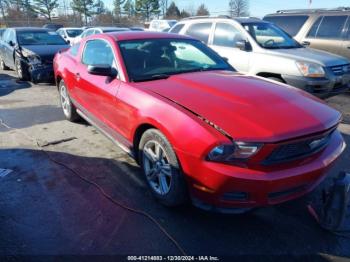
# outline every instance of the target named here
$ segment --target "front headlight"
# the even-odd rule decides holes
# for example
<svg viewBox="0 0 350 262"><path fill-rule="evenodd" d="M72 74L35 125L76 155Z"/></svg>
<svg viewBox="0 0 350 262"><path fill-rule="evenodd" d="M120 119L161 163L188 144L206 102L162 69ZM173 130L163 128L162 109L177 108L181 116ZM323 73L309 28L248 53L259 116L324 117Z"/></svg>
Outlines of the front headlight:
<svg viewBox="0 0 350 262"><path fill-rule="evenodd" d="M28 56L27 58L30 64L35 65L41 64L41 60L40 57L39 57L36 55L30 55L32 56Z"/></svg>
<svg viewBox="0 0 350 262"><path fill-rule="evenodd" d="M312 77L316 78L319 77L323 77L325 76L325 72L322 66L317 64L305 62L298 61L296 64L300 72L306 77Z"/></svg>
<svg viewBox="0 0 350 262"><path fill-rule="evenodd" d="M260 149L262 145L253 143L236 142L232 144L225 144L217 146L211 150L207 157L207 160L211 161L220 162L233 162L239 160L244 160L249 158L256 154Z"/></svg>

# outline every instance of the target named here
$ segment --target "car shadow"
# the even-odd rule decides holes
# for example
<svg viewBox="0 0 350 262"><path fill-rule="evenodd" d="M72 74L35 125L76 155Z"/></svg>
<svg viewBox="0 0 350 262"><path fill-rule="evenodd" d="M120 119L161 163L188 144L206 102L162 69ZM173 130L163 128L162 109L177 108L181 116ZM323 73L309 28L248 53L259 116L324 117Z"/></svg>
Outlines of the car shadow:
<svg viewBox="0 0 350 262"><path fill-rule="evenodd" d="M205 212L188 205L178 208L168 208L161 205L153 198L147 186L140 169L128 157L115 159L87 157L54 151L54 147L49 149L49 157L41 151L29 149L0 149L0 167L14 171L0 179L0 244L0 255L25 253L30 254L99 254L109 255L122 254L142 255L147 254L180 254L173 243L169 241L156 225L143 216L121 207L125 206L145 212L155 218L182 247L187 254L196 255L230 256L266 259L288 255L296 258L307 255L312 255L320 261L329 261L318 254L350 256L349 241L322 230L308 213L306 207L307 197L273 207L263 208L241 215L224 215ZM104 196L92 183L97 184L107 194L113 198L114 203Z"/></svg>
<svg viewBox="0 0 350 262"><path fill-rule="evenodd" d="M14 77L10 75L6 74L0 73L0 97L3 96L5 96L17 90L22 89L29 88L33 85L29 84L31 83L26 81L21 81Z"/></svg>

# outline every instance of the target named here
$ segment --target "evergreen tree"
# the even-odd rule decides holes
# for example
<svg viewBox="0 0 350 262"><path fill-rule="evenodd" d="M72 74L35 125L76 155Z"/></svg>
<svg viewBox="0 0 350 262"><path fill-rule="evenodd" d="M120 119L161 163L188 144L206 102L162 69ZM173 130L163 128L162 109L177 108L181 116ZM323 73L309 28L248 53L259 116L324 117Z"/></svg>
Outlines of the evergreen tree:
<svg viewBox="0 0 350 262"><path fill-rule="evenodd" d="M52 20L52 14L53 10L57 8L59 5L58 1L56 0L34 0L35 7L34 8L35 12L44 16L50 21Z"/></svg>
<svg viewBox="0 0 350 262"><path fill-rule="evenodd" d="M136 0L135 7L136 11L145 17L148 22L153 14L159 14L159 4L158 0Z"/></svg>
<svg viewBox="0 0 350 262"><path fill-rule="evenodd" d="M177 6L176 6L175 2L172 2L166 12L166 17L169 18L179 18L180 16L180 12Z"/></svg>
<svg viewBox="0 0 350 262"><path fill-rule="evenodd" d="M135 6L133 1L131 0L127 0L123 8L126 13L127 13L128 17L130 17L134 15L135 13Z"/></svg>
<svg viewBox="0 0 350 262"><path fill-rule="evenodd" d="M201 4L198 9L197 12L197 14L195 15L200 16L209 16L210 14L208 10L204 4Z"/></svg>
<svg viewBox="0 0 350 262"><path fill-rule="evenodd" d="M120 18L122 13L122 5L127 1L125 0L114 0L114 14L118 17L116 18Z"/></svg>
<svg viewBox="0 0 350 262"><path fill-rule="evenodd" d="M72 0L71 4L71 8L76 12L82 14L84 17L85 25L87 25L88 21L88 17L90 17L95 14L96 5L97 5L94 0Z"/></svg>

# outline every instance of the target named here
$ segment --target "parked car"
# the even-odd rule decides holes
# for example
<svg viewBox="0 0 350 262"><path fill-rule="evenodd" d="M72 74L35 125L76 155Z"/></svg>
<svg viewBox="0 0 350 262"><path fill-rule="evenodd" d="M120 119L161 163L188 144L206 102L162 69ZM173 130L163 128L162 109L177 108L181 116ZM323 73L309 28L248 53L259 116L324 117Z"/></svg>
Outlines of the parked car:
<svg viewBox="0 0 350 262"><path fill-rule="evenodd" d="M189 35L203 41L222 56L228 59L229 63L236 69L242 73L264 77L291 85L302 89L320 97L324 97L338 94L349 90L350 74L350 62L345 58L322 51L305 48L278 27L271 23L254 18L237 18L233 19L220 17L216 18L191 18L183 20L172 28L169 32Z"/></svg>
<svg viewBox="0 0 350 262"><path fill-rule="evenodd" d="M53 58L56 52L60 50L66 49L69 47L62 37L55 32L42 28L24 28L10 28L5 31L2 41L0 43L0 67L2 70L13 69L17 72L17 77L21 80L30 80L34 82L49 81L53 79Z"/></svg>
<svg viewBox="0 0 350 262"><path fill-rule="evenodd" d="M146 30L142 27L130 27L130 30L133 31L144 31Z"/></svg>
<svg viewBox="0 0 350 262"><path fill-rule="evenodd" d="M74 28L70 27L68 28L61 28L57 30L57 33L62 36L61 37L65 39L68 44L72 44L74 41L74 39L83 33L83 29L79 28Z"/></svg>
<svg viewBox="0 0 350 262"><path fill-rule="evenodd" d="M305 46L310 46L310 47L331 52L335 54L341 55L350 59L350 31L349 27L350 25L350 8L339 8L337 9L332 9L282 10L274 14L270 14L264 17L264 20L272 22L276 24L292 36L299 42Z"/></svg>
<svg viewBox="0 0 350 262"><path fill-rule="evenodd" d="M140 32L123 32L97 35L83 39L79 46L57 54L54 60L55 75L64 115L69 121L77 121L81 116L98 128L103 133L136 158L144 172L151 191L163 204L171 206L183 203L189 195L195 205L205 209L236 212L242 212L253 207L276 204L299 197L315 188L326 176L325 172L344 150L345 144L337 127L341 119L341 114L313 96L301 90L261 78L239 74L226 61L200 41L184 36L162 33Z"/></svg>
<svg viewBox="0 0 350 262"><path fill-rule="evenodd" d="M75 44L79 43L82 39L88 36L96 34L114 32L124 31L128 31L131 30L127 28L115 27L92 27L87 29L82 33L82 34L76 37L73 41L72 45Z"/></svg>
<svg viewBox="0 0 350 262"><path fill-rule="evenodd" d="M175 20L152 20L150 23L149 29L148 29L149 31L162 32L167 31L178 22Z"/></svg>
<svg viewBox="0 0 350 262"><path fill-rule="evenodd" d="M64 26L62 24L58 24L51 23L47 24L46 24L42 27L48 29L52 31L56 31Z"/></svg>

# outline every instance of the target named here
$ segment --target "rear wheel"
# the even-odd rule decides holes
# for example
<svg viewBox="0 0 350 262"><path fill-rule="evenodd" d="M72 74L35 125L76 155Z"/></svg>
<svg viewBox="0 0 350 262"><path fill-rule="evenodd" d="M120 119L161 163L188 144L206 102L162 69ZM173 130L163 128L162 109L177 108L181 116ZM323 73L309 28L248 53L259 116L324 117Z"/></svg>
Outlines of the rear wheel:
<svg viewBox="0 0 350 262"><path fill-rule="evenodd" d="M148 129L143 135L140 142L139 148L141 164L149 186L154 196L163 204L169 206L177 206L185 203L187 199L187 192L186 183L178 161L175 153L166 137L157 129Z"/></svg>
<svg viewBox="0 0 350 262"><path fill-rule="evenodd" d="M9 70L9 66L8 68L5 63L1 57L0 58L0 70Z"/></svg>
<svg viewBox="0 0 350 262"><path fill-rule="evenodd" d="M76 110L76 108L71 101L70 97L69 96L68 91L65 84L63 80L61 80L59 84L60 101L63 112L66 119L72 122L76 122L81 119Z"/></svg>

